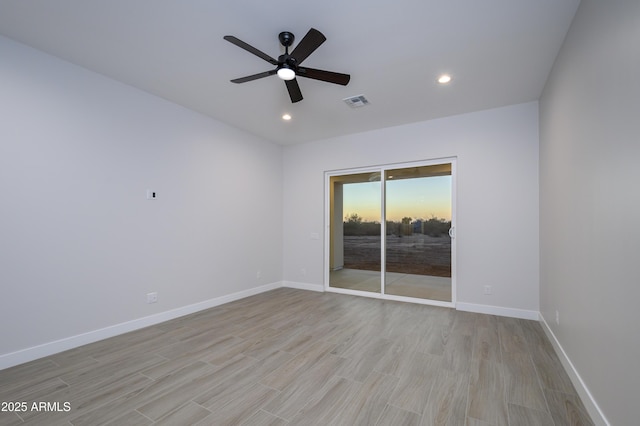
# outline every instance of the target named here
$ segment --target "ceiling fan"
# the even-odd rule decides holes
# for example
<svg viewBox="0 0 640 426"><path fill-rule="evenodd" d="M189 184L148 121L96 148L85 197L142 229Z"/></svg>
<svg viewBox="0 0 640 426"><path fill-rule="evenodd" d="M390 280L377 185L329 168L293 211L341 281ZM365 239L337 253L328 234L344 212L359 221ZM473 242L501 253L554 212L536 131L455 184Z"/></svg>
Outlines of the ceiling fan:
<svg viewBox="0 0 640 426"><path fill-rule="evenodd" d="M234 83L243 83L277 74L285 83L292 103L301 101L303 97L296 78L298 76L343 85L347 85L350 79L350 75L299 66L299 65L327 39L319 30L311 28L290 54L289 47L294 43L294 35L290 32L281 32L278 37L280 42L285 48L285 53L279 56L277 60L248 44L231 35L225 35L224 39L241 48L261 58L275 66L275 69L244 77L230 80Z"/></svg>

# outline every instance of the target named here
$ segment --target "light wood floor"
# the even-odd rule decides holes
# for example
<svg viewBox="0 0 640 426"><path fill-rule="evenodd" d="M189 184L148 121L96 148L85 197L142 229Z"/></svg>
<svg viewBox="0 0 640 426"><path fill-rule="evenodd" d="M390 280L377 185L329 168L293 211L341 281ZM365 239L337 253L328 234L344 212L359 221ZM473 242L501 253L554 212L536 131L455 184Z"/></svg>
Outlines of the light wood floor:
<svg viewBox="0 0 640 426"><path fill-rule="evenodd" d="M50 413L28 411L20 414L0 412L0 425L27 424L58 425L193 425L465 425L469 426L528 425L552 426L592 424L541 327L536 322L462 312L451 309L328 293L319 293L290 289L279 289L1 371L0 372L0 401L37 401L70 403L70 412Z"/></svg>

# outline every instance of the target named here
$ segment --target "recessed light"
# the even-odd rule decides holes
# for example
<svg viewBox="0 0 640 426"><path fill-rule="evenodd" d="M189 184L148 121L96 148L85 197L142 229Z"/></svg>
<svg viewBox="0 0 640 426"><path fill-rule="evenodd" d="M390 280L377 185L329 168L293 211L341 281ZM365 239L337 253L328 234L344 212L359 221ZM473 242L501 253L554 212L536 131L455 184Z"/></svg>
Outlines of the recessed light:
<svg viewBox="0 0 640 426"><path fill-rule="evenodd" d="M438 83L442 84L446 84L450 82L452 79L450 75L444 74L437 79Z"/></svg>
<svg viewBox="0 0 640 426"><path fill-rule="evenodd" d="M291 120L292 116L289 114L286 113L282 115L282 119L286 121L287 121Z"/></svg>

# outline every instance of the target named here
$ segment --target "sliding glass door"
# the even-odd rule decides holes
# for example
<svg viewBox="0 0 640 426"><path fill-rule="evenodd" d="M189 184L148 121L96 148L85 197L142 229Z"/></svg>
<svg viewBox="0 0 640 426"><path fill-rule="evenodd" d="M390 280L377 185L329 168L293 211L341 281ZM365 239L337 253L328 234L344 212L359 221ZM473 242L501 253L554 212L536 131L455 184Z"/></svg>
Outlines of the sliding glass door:
<svg viewBox="0 0 640 426"><path fill-rule="evenodd" d="M330 287L377 293L381 293L381 208L381 191L380 172L367 172L329 177L331 197L330 242L330 278L329 283Z"/></svg>
<svg viewBox="0 0 640 426"><path fill-rule="evenodd" d="M449 234L451 227L451 163L434 165L386 170L385 175L385 210L386 214L385 265L385 294L451 302L451 238Z"/></svg>
<svg viewBox="0 0 640 426"><path fill-rule="evenodd" d="M420 301L448 305L454 303L455 273L455 243L453 239L455 159L398 165L358 171L327 173L328 192L327 233L328 248L327 277L325 285L327 290L394 299Z"/></svg>

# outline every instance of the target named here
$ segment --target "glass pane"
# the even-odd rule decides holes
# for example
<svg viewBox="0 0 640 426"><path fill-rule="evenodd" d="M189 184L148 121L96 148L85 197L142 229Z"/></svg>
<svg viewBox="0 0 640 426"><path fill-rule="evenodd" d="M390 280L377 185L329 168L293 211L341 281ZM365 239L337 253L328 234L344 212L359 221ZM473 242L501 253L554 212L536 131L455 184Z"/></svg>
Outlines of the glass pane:
<svg viewBox="0 0 640 426"><path fill-rule="evenodd" d="M375 173L364 173L330 177L330 273L329 286L339 288L380 293L381 289L381 192L380 172Z"/></svg>
<svg viewBox="0 0 640 426"><path fill-rule="evenodd" d="M449 236L449 230L451 226L451 195L452 191L451 164L436 165L389 170L385 172L386 254L385 294L451 302L451 240Z"/></svg>

